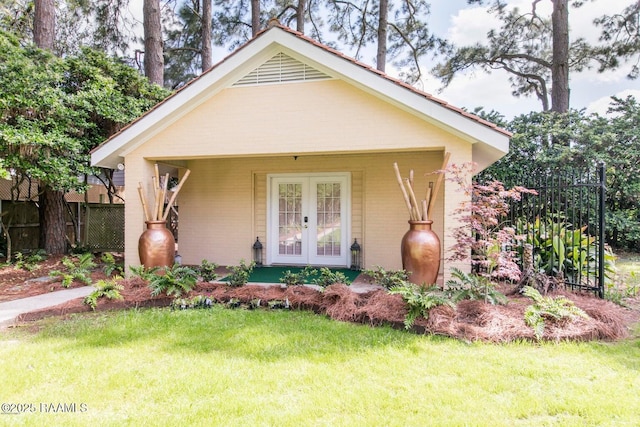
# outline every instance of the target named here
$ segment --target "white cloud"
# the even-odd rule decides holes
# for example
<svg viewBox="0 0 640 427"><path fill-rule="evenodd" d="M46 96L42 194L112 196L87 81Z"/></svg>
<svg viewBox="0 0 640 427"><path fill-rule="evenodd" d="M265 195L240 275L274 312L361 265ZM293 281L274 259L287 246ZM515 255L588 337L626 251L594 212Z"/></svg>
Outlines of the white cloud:
<svg viewBox="0 0 640 427"><path fill-rule="evenodd" d="M589 113L597 113L601 115L605 115L611 103L611 96L606 96L595 100L587 105L586 110ZM627 89L612 95L623 99L629 96L632 96L639 100L640 100L640 90L631 89Z"/></svg>
<svg viewBox="0 0 640 427"><path fill-rule="evenodd" d="M470 108L482 106L489 110L494 109L509 117L534 110L539 111L542 105L536 98L516 98L511 95L511 88L505 73L495 72L490 75L478 71L474 73L467 72L458 74L449 87L444 90L439 96L453 105ZM624 66L617 70L598 73L595 67L579 73L571 73L570 78L572 108L579 108L600 102L608 106L610 94L621 93L631 86L637 87L636 83L626 78L629 68ZM460 46L474 44L485 40L486 34L490 29L500 27L497 19L488 12L488 7L465 7L451 13L449 18L450 26L445 36L452 42ZM572 39L583 37L589 42L594 43L598 42L599 32L593 25L593 20L597 17L618 12L628 5L628 0L587 1L581 8L571 8L569 13ZM552 1L537 2L536 12L544 16L550 17L552 9ZM510 6L517 7L522 11L531 11L532 0L508 1ZM434 94L439 87L438 83L433 81L425 84L425 90Z"/></svg>

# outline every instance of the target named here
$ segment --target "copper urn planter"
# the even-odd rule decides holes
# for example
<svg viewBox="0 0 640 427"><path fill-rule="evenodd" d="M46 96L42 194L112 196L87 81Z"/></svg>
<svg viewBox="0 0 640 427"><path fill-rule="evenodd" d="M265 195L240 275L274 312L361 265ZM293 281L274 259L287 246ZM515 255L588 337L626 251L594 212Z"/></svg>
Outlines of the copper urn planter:
<svg viewBox="0 0 640 427"><path fill-rule="evenodd" d="M413 283L419 285L430 285L436 283L440 265L440 241L436 233L431 230L433 220L427 220L417 221L409 220L410 229L405 234L402 239L401 246L401 253L403 268L408 274L408 280Z"/></svg>
<svg viewBox="0 0 640 427"><path fill-rule="evenodd" d="M140 261L145 268L162 267L169 267L173 266L175 257L175 240L171 231L166 228L166 221L160 220L154 220L146 222L147 229L140 236L138 245Z"/></svg>

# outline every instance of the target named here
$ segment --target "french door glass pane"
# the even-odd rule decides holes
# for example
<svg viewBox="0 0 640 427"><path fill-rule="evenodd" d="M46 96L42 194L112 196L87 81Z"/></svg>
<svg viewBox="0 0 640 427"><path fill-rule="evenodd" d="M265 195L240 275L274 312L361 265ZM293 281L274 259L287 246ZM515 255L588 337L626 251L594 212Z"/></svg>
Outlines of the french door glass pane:
<svg viewBox="0 0 640 427"><path fill-rule="evenodd" d="M316 187L317 195L317 201L316 205L317 209L317 239L316 252L318 256L340 256L341 240L340 189L340 183L318 183Z"/></svg>
<svg viewBox="0 0 640 427"><path fill-rule="evenodd" d="M302 184L298 183L281 183L279 186L279 200L278 204L279 208L279 254L284 255L300 255L302 249L301 245L302 217L301 213L302 205Z"/></svg>

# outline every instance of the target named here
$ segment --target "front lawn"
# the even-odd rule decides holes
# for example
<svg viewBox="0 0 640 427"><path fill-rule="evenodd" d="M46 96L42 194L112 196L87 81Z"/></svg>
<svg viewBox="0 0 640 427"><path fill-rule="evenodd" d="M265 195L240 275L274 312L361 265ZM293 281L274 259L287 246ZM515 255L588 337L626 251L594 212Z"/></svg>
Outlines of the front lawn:
<svg viewBox="0 0 640 427"><path fill-rule="evenodd" d="M385 327L376 328L335 321L304 311L229 310L217 306L208 310L172 311L168 309L135 310L77 315L68 320L38 321L39 332L33 334L25 329L3 331L0 335L1 403L33 404L36 412L17 415L0 415L0 424L23 425L149 425L299 426L316 425L347 426L470 425L640 425L640 338L612 343L516 343L501 345L464 342L441 337L416 335ZM67 413L44 413L44 409L76 409Z"/></svg>

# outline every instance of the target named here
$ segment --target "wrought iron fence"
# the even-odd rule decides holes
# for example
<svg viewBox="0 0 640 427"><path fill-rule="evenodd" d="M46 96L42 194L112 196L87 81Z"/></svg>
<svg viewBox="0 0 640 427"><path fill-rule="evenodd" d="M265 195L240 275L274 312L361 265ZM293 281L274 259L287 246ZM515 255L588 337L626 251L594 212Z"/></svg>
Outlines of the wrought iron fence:
<svg viewBox="0 0 640 427"><path fill-rule="evenodd" d="M522 255L525 242L533 246L534 268L551 276L561 278L565 285L573 289L594 292L600 297L604 297L606 256L605 235L605 200L606 194L604 165L600 164L596 168L587 171L569 168L562 170L542 170L521 178L516 182L504 182L506 187L517 185L536 190L537 194L524 194L520 202L512 202L509 220L519 234L527 236L517 251Z"/></svg>

